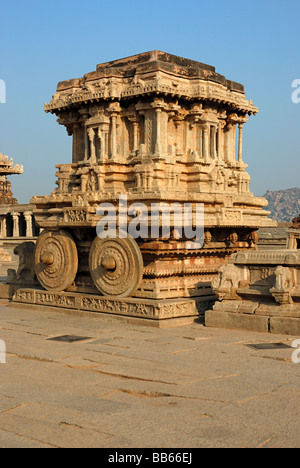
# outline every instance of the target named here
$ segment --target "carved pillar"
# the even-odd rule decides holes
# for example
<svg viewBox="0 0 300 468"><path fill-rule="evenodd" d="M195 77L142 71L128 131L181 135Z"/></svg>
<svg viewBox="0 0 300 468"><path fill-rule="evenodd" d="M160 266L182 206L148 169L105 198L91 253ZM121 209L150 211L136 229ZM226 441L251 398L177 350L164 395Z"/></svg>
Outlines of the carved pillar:
<svg viewBox="0 0 300 468"><path fill-rule="evenodd" d="M4 216L1 216L1 222L0 220L1 224L0 235L2 237L6 237L7 233L6 220L6 215L2 215Z"/></svg>
<svg viewBox="0 0 300 468"><path fill-rule="evenodd" d="M239 124L238 126L239 130L239 136L238 153L238 160L241 164L242 162L242 149L243 137L242 132L243 128L243 124Z"/></svg>
<svg viewBox="0 0 300 468"><path fill-rule="evenodd" d="M210 125L206 124L203 129L203 155L205 160L208 161L209 159L209 126Z"/></svg>
<svg viewBox="0 0 300 468"><path fill-rule="evenodd" d="M117 153L118 149L117 144L117 118L121 111L121 108L119 102L115 102L110 105L109 109L110 117L110 129L111 133L110 138L111 136L110 145L110 159L115 160L117 157Z"/></svg>
<svg viewBox="0 0 300 468"><path fill-rule="evenodd" d="M236 135L237 125L235 124L233 124L232 131L232 138L231 142L232 150L232 161L236 162Z"/></svg>
<svg viewBox="0 0 300 468"><path fill-rule="evenodd" d="M89 140L87 130L87 120L88 120L90 116L89 113L86 108L82 108L84 109L79 109L79 114L82 116L80 120L81 124L83 128L84 134L84 161L87 161L89 158Z"/></svg>
<svg viewBox="0 0 300 468"><path fill-rule="evenodd" d="M198 141L197 148L199 155L200 158L204 157L203 156L203 128L200 126L198 129Z"/></svg>
<svg viewBox="0 0 300 468"><path fill-rule="evenodd" d="M99 140L100 150L100 161L101 163L104 162L105 155L104 150L105 139L102 130L100 126L97 131L97 136Z"/></svg>
<svg viewBox="0 0 300 468"><path fill-rule="evenodd" d="M6 237L7 235L7 221L6 216L4 216L2 224L2 231L3 237Z"/></svg>
<svg viewBox="0 0 300 468"><path fill-rule="evenodd" d="M215 160L216 158L216 129L215 125L212 125L210 131L210 154L212 159Z"/></svg>
<svg viewBox="0 0 300 468"><path fill-rule="evenodd" d="M230 121L227 125L226 127L226 131L224 136L225 138L225 161L231 162L235 161L235 157L236 149L235 151L236 131L236 124Z"/></svg>
<svg viewBox="0 0 300 468"><path fill-rule="evenodd" d="M155 111L155 131L154 133L155 137L154 154L157 156L162 157L164 152L163 148L166 146L162 144L162 134L161 130L162 124L162 111L166 106L165 102L161 99L155 99L151 106Z"/></svg>
<svg viewBox="0 0 300 468"><path fill-rule="evenodd" d="M77 145L77 130L79 126L76 122L73 127L73 138L72 155L72 160L74 163L78 162Z"/></svg>
<svg viewBox="0 0 300 468"><path fill-rule="evenodd" d="M138 140L138 132L139 124L136 120L134 121L133 122L133 150L134 152L138 151L139 147Z"/></svg>
<svg viewBox="0 0 300 468"><path fill-rule="evenodd" d="M223 134L224 122L222 121L223 122L219 122L218 127L218 157L219 161L223 160L224 157L223 152Z"/></svg>
<svg viewBox="0 0 300 468"><path fill-rule="evenodd" d="M26 211L25 213L24 211L24 216L26 224L26 237L32 237L33 235L33 229L32 218L32 214L30 211Z"/></svg>
<svg viewBox="0 0 300 468"><path fill-rule="evenodd" d="M134 154L135 153L139 150L139 123L138 116L136 113L132 112L132 113L127 115L128 120L133 123L132 124L133 136L133 141L131 150Z"/></svg>
<svg viewBox="0 0 300 468"><path fill-rule="evenodd" d="M100 161L101 163L105 162L108 158L108 143L109 123L109 119L107 119L107 122L104 121L99 125L97 135L99 140L100 146Z"/></svg>
<svg viewBox="0 0 300 468"><path fill-rule="evenodd" d="M117 153L117 126L116 124L117 114L112 114L111 117L111 158L113 161L116 157Z"/></svg>
<svg viewBox="0 0 300 468"><path fill-rule="evenodd" d="M161 152L161 124L160 120L161 116L161 110L160 108L156 108L155 110L156 116L156 133L155 150L155 154L158 154L158 156Z"/></svg>
<svg viewBox="0 0 300 468"><path fill-rule="evenodd" d="M14 212L12 213L13 223L13 237L19 237L20 235L19 221L20 213Z"/></svg>
<svg viewBox="0 0 300 468"><path fill-rule="evenodd" d="M103 190L104 184L104 172L99 168L100 169L97 173L98 185L98 189L99 191Z"/></svg>
<svg viewBox="0 0 300 468"><path fill-rule="evenodd" d="M95 132L94 128L88 128L87 133L88 131L88 135L90 142L90 162L92 163L96 163L96 156L95 137Z"/></svg>
<svg viewBox="0 0 300 468"><path fill-rule="evenodd" d="M87 161L88 161L89 157L89 143L88 130L85 126L84 139L85 149L85 153L84 160Z"/></svg>

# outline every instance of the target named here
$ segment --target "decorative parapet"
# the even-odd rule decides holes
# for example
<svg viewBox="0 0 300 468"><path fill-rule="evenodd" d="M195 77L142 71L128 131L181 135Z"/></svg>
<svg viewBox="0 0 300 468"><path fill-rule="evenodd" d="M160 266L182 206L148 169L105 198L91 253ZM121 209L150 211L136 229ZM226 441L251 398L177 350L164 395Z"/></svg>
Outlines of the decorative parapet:
<svg viewBox="0 0 300 468"><path fill-rule="evenodd" d="M268 333L287 334L295 336L299 335L300 329L300 251L285 251L279 251L252 252L245 255L239 253L231 256L229 265L219 270L219 277L213 281L213 289L219 300L214 305L211 310L207 310L205 314L205 326L212 327L238 329L243 329ZM243 275L249 280L248 284L242 281Z"/></svg>
<svg viewBox="0 0 300 468"><path fill-rule="evenodd" d="M240 252L231 256L228 265L221 267L218 272L218 277L213 280L212 287L219 300L219 301L230 300L235 300L239 301L244 299L257 301L259 298L264 301L276 302L281 305L298 303L300 298L300 251L279 250L274 252L267 251L253 252Z"/></svg>

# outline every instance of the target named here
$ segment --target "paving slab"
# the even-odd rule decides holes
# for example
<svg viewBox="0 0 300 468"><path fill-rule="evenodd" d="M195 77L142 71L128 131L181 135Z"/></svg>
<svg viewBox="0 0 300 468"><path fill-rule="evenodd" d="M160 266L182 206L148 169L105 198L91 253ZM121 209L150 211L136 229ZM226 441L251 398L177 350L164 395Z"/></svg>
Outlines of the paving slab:
<svg viewBox="0 0 300 468"><path fill-rule="evenodd" d="M6 343L6 364L0 364L0 448L94 447L99 448L126 448L259 447L298 447L300 443L299 410L300 388L300 366L292 362L293 340L300 337L246 331L209 328L197 323L166 329L160 329L119 321L109 321L95 316L65 314L58 311L26 307L15 307L3 299L0 304L0 339ZM67 335L85 337L82 341L53 341L49 339ZM248 345L282 343L286 346L257 349Z"/></svg>

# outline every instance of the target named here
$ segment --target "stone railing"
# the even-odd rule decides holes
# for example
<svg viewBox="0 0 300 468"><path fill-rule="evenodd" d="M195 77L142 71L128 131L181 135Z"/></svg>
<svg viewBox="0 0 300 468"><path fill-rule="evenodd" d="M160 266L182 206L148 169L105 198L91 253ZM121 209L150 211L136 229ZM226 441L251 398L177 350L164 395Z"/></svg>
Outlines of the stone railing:
<svg viewBox="0 0 300 468"><path fill-rule="evenodd" d="M238 328L264 332L295 335L299 335L300 331L300 250L290 250L280 249L271 251L270 250L251 252L240 252L231 256L228 264L219 269L219 275L212 282L212 288L218 299L212 310L206 312L205 320L206 326L226 328Z"/></svg>

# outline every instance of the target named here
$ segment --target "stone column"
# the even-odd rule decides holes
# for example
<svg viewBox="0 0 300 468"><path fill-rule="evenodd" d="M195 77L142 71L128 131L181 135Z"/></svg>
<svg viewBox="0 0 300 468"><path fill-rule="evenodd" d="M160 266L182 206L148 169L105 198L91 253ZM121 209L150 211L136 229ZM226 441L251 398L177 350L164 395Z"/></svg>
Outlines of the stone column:
<svg viewBox="0 0 300 468"><path fill-rule="evenodd" d="M218 157L219 161L223 160L223 132L224 122L219 122L218 127Z"/></svg>
<svg viewBox="0 0 300 468"><path fill-rule="evenodd" d="M165 146L165 142L167 141L162 141L162 112L166 105L163 99L158 98L154 100L154 101L151 105L155 112L155 117L154 122L155 120L154 139L155 142L154 147L154 155L157 157L164 159L163 153L164 155L166 150ZM163 135L164 138L167 135Z"/></svg>
<svg viewBox="0 0 300 468"><path fill-rule="evenodd" d="M136 153L139 149L138 133L139 125L138 114L133 112L127 115L127 119L132 123L132 127L133 133L132 131L133 137L133 142L131 151L134 153Z"/></svg>
<svg viewBox="0 0 300 468"><path fill-rule="evenodd" d="M105 136L100 126L97 133L100 144L100 162L103 163L105 158Z"/></svg>
<svg viewBox="0 0 300 468"><path fill-rule="evenodd" d="M203 155L205 160L208 161L209 161L209 126L210 125L206 124L203 129Z"/></svg>
<svg viewBox="0 0 300 468"><path fill-rule="evenodd" d="M225 160L229 162L234 162L236 159L236 151L235 147L236 135L236 124L230 121L227 125L226 127L225 140Z"/></svg>
<svg viewBox="0 0 300 468"><path fill-rule="evenodd" d="M73 163L76 163L78 161L77 146L77 130L79 126L79 125L75 123L73 127L73 138L72 155L72 159Z"/></svg>
<svg viewBox="0 0 300 468"><path fill-rule="evenodd" d="M137 120L133 121L133 150L134 152L138 151L139 147L138 142L138 130L139 124Z"/></svg>
<svg viewBox="0 0 300 468"><path fill-rule="evenodd" d="M1 225L0 232L0 236L2 237L6 237L6 216L4 215L2 215L0 221Z"/></svg>
<svg viewBox="0 0 300 468"><path fill-rule="evenodd" d="M110 114L110 157L109 159L113 160L113 161L117 159L118 153L117 155L118 150L117 129L117 125L118 127L117 121L118 117L122 110L120 105L119 102L115 102L111 103L108 110Z"/></svg>
<svg viewBox="0 0 300 468"><path fill-rule="evenodd" d="M216 128L214 124L212 127L211 125L210 142L210 154L213 160L217 159L216 158Z"/></svg>
<svg viewBox="0 0 300 468"><path fill-rule="evenodd" d="M198 148L197 148L199 153L199 157L202 158L203 156L203 128L200 126L198 129Z"/></svg>
<svg viewBox="0 0 300 468"><path fill-rule="evenodd" d="M96 163L96 156L95 139L95 133L94 128L89 128L88 131L88 135L90 142L91 153L90 156L90 162L92 163Z"/></svg>
<svg viewBox="0 0 300 468"><path fill-rule="evenodd" d="M231 144L232 156L232 161L235 162L236 160L236 133L237 127L236 123L234 123L232 129L232 140Z"/></svg>
<svg viewBox="0 0 300 468"><path fill-rule="evenodd" d="M24 216L26 224L26 237L32 237L33 235L33 229L32 218L32 214L30 211L26 211L25 213L24 211Z"/></svg>
<svg viewBox="0 0 300 468"><path fill-rule="evenodd" d="M13 237L19 237L20 235L19 221L20 213L14 212L12 213L13 223Z"/></svg>
<svg viewBox="0 0 300 468"><path fill-rule="evenodd" d="M238 153L238 160L241 164L243 162L242 159L242 142L243 144L242 136L243 124L239 124L238 126L239 130L239 136Z"/></svg>
<svg viewBox="0 0 300 468"><path fill-rule="evenodd" d="M155 110L156 114L156 135L155 150L155 154L156 154L160 155L161 151L161 124L160 120L161 114L161 110L160 108L156 108Z"/></svg>
<svg viewBox="0 0 300 468"><path fill-rule="evenodd" d="M85 127L84 134L85 153L84 160L87 161L88 161L89 157L89 142L88 131L87 127Z"/></svg>
<svg viewBox="0 0 300 468"><path fill-rule="evenodd" d="M114 113L112 114L111 115L111 159L114 161L117 155L117 115L118 114Z"/></svg>

